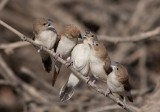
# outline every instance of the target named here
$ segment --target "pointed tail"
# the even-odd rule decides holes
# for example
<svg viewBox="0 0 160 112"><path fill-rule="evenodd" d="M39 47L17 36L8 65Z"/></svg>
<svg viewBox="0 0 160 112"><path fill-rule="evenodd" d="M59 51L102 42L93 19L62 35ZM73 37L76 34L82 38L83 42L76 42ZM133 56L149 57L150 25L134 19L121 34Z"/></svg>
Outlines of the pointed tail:
<svg viewBox="0 0 160 112"><path fill-rule="evenodd" d="M42 61L45 69L48 73L52 70L52 61L50 55L47 59L43 59L42 57Z"/></svg>
<svg viewBox="0 0 160 112"><path fill-rule="evenodd" d="M68 100L73 96L74 92L74 88L71 86L65 85L61 88L59 96L60 97L60 101L62 101L63 102Z"/></svg>
<svg viewBox="0 0 160 112"><path fill-rule="evenodd" d="M131 102L133 102L133 99L131 95L126 97L129 99L128 100Z"/></svg>
<svg viewBox="0 0 160 112"><path fill-rule="evenodd" d="M53 67L54 70L52 78L52 86L54 86L60 71L62 64L60 62L56 62L54 65L54 69Z"/></svg>
<svg viewBox="0 0 160 112"><path fill-rule="evenodd" d="M72 96L73 96L75 87L78 85L79 81L79 79L71 73L71 74L68 81L67 82L61 89L59 95L60 99L62 102L65 101L69 100Z"/></svg>

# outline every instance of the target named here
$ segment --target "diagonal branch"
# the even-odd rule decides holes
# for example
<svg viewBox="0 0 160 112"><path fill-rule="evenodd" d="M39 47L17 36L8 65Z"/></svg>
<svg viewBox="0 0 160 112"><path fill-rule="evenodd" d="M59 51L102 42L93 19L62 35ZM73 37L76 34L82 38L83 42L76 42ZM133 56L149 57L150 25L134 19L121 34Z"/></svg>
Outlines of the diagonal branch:
<svg viewBox="0 0 160 112"><path fill-rule="evenodd" d="M1 20L0 19L0 24L11 31L17 35L24 41L26 41L30 43L35 46L39 47L40 48L41 46L35 43L33 40L26 36L21 33L12 27L7 24ZM116 97L111 94L107 96L107 97L111 99L127 111L130 112L136 112L135 108L134 110L133 107L134 106L126 105L121 101L119 101ZM88 80L81 74L75 70L72 66L67 67L80 79L86 83ZM93 89L105 96L105 90L104 90L100 88L96 85L91 86ZM42 47L42 50L46 51L48 53L52 56L55 57L56 53L51 50L48 49L44 47ZM63 64L65 65L66 63L66 61L59 57L56 59ZM90 82L90 81L88 82L89 84Z"/></svg>
<svg viewBox="0 0 160 112"><path fill-rule="evenodd" d="M152 38L156 36L160 35L160 27L157 27L156 29L146 32L138 34L131 36L123 37L119 37L105 36L101 35L98 37L100 41L101 40L108 42L117 43L122 42L120 43L125 42L123 43L128 42L135 42L142 41L147 39Z"/></svg>
<svg viewBox="0 0 160 112"><path fill-rule="evenodd" d="M6 5L9 0L2 0L0 3L0 11L2 11L2 10Z"/></svg>

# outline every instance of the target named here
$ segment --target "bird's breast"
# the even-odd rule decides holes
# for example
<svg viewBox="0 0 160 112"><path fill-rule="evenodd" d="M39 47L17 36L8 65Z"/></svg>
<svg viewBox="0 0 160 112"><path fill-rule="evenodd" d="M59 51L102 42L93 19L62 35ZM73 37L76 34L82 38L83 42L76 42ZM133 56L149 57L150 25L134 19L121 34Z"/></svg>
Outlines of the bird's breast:
<svg viewBox="0 0 160 112"><path fill-rule="evenodd" d="M124 91L124 88L122 84L116 79L116 75L114 73L110 73L108 77L108 78L107 82L108 86L112 92L114 92L119 93Z"/></svg>
<svg viewBox="0 0 160 112"><path fill-rule="evenodd" d="M90 68L92 73L95 78L100 80L104 82L107 82L107 75L104 68L104 64L102 63L94 62L90 62Z"/></svg>
<svg viewBox="0 0 160 112"><path fill-rule="evenodd" d="M76 46L75 47L72 52L71 57L72 62L73 60L73 64L74 68L75 68L83 74L87 74L87 73L89 70L89 61L90 47L88 45L84 44L80 44Z"/></svg>
<svg viewBox="0 0 160 112"><path fill-rule="evenodd" d="M57 38L57 34L55 32L51 31L45 31L41 32L38 36L39 37L35 39L35 43L36 42L39 44L41 44L50 49L53 48Z"/></svg>
<svg viewBox="0 0 160 112"><path fill-rule="evenodd" d="M62 57L67 58L76 44L76 42L71 40L67 38L62 38L59 42L56 52L57 53L62 55Z"/></svg>

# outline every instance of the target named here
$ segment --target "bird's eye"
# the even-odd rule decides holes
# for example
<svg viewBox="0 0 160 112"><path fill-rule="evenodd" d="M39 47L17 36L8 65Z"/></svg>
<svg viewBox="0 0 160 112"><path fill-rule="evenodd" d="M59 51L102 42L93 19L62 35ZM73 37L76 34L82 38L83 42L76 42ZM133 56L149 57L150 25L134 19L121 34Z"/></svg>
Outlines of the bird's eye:
<svg viewBox="0 0 160 112"><path fill-rule="evenodd" d="M91 37L94 37L94 35L91 35Z"/></svg>
<svg viewBox="0 0 160 112"><path fill-rule="evenodd" d="M98 46L97 42L95 45Z"/></svg>
<svg viewBox="0 0 160 112"><path fill-rule="evenodd" d="M117 69L118 71L118 68Z"/></svg>
<svg viewBox="0 0 160 112"><path fill-rule="evenodd" d="M45 26L48 24L46 23L42 24Z"/></svg>

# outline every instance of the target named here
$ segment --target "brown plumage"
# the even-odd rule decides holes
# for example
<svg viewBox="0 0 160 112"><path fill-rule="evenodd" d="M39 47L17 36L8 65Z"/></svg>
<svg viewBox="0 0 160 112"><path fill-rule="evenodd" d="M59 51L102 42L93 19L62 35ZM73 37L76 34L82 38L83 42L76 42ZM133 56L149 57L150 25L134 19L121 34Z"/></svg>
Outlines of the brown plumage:
<svg viewBox="0 0 160 112"><path fill-rule="evenodd" d="M60 40L57 47L56 52L56 54L63 58L64 59L65 59L70 56L71 52L75 46L76 46L78 42L78 38L83 38L81 37L81 33L80 31L75 25L71 24L67 25L66 25L63 30L63 31L60 36ZM53 75L52 85L54 86L56 80L58 76L60 69L62 65L60 62L56 62L55 67L55 71Z"/></svg>
<svg viewBox="0 0 160 112"><path fill-rule="evenodd" d="M93 37L89 35L91 35L91 33L87 33L83 38L83 43L81 43L75 46L71 53L71 59L73 63L73 67L78 71L84 76L88 76L89 70L89 58L91 47L90 49L89 43L92 43L93 40L97 40L97 37ZM61 88L59 96L61 100L61 101L65 101L70 99L74 93L74 91L79 83L80 82L79 78L78 78L72 73L71 72L68 80L62 88Z"/></svg>
<svg viewBox="0 0 160 112"><path fill-rule="evenodd" d="M90 64L91 72L96 79L104 82L107 82L107 78L109 67L110 69L110 65L111 63L110 58L108 54L106 49L103 44L97 41L93 41L93 43L91 45L90 61Z"/></svg>
<svg viewBox="0 0 160 112"><path fill-rule="evenodd" d="M54 47L58 39L57 37L57 33L53 26L53 22L49 19L45 18L35 18L33 23L33 27L34 37L33 39L36 43L48 48L49 49L55 48ZM47 72L50 72L52 68L52 61L50 55L44 51L42 51L40 52L40 56L41 56L44 67ZM38 49L37 47L36 49Z"/></svg>
<svg viewBox="0 0 160 112"><path fill-rule="evenodd" d="M79 29L79 28L72 24L68 24L68 26L67 24L63 30L62 35L63 35L69 38L76 38L76 40L79 41L77 39L79 38L83 38L81 37L81 33Z"/></svg>
<svg viewBox="0 0 160 112"><path fill-rule="evenodd" d="M129 82L129 77L127 69L122 65L121 64L117 62L113 62L112 66L111 64L113 70L109 75L107 81L108 86L111 92L112 93L116 93L120 95L125 101L126 99L125 100L126 96L129 100L129 101L133 102L133 100L130 92L131 88Z"/></svg>

